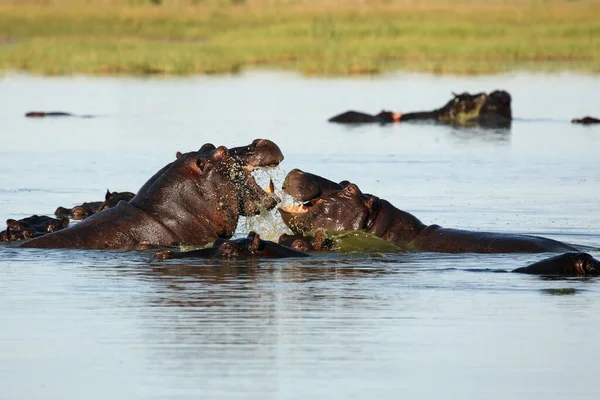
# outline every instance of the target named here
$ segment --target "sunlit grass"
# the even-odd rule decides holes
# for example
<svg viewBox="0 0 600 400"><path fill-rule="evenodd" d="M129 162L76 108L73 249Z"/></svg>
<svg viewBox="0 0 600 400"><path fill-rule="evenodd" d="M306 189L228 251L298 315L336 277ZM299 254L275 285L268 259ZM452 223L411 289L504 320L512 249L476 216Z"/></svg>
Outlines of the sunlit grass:
<svg viewBox="0 0 600 400"><path fill-rule="evenodd" d="M232 73L251 67L292 69L307 74L330 75L370 74L399 69L440 73L489 73L517 69L540 70L570 70L600 72L600 1L449 1L318 1L218 0L154 0L158 5L148 0L46 0L9 2L0 0L0 63L0 70L18 69L43 74L165 74Z"/></svg>

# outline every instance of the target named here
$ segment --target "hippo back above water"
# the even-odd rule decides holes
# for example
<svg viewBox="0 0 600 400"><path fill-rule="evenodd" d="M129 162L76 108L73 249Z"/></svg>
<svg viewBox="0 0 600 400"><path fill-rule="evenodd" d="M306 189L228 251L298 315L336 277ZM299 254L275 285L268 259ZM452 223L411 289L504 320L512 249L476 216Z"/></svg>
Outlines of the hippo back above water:
<svg viewBox="0 0 600 400"><path fill-rule="evenodd" d="M382 124L411 121L431 121L462 126L476 126L494 128L503 128L510 127L512 119L511 96L507 91L497 90L490 93L480 93L472 94L465 92L461 94L453 94L453 98L443 106L434 110L403 113L383 110L378 114L372 115L356 111L347 111L329 119L329 122L349 124L372 123L378 123Z"/></svg>
<svg viewBox="0 0 600 400"><path fill-rule="evenodd" d="M449 253L531 253L577 251L576 247L554 240L537 236L473 231L457 229L443 228L438 225L426 225L413 215L398 209L387 201L369 194L363 194L356 185L345 181L338 184L321 177L293 169L286 178L283 187L296 200L306 202L300 206L280 207L279 211L285 224L296 234L304 234L320 230L332 231L355 230L362 230L380 237L408 250Z"/></svg>
<svg viewBox="0 0 600 400"><path fill-rule="evenodd" d="M97 213L70 228L25 243L22 247L39 248L71 248L116 249L143 248L149 246L170 246L176 244L203 245L219 238L228 238L233 235L240 215L249 216L258 214L261 210L275 208L276 200L258 186L248 170L263 166L264 160L269 160L270 167L284 158L276 144L266 140L257 140L243 150L232 149L233 156L225 146L216 148L211 144L204 145L199 151L182 154L178 152L176 160L165 166L145 183L134 198L128 202L121 201L117 206ZM247 154L254 151L254 156Z"/></svg>

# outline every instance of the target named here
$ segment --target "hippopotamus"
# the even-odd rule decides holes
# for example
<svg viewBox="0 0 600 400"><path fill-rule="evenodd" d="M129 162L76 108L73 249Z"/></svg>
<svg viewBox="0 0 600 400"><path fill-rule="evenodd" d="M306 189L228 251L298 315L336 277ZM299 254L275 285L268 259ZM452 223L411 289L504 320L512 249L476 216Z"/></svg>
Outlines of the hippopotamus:
<svg viewBox="0 0 600 400"><path fill-rule="evenodd" d="M160 259L185 258L195 258L218 259L233 260L255 258L278 258L307 257L308 253L273 242L260 239L260 235L254 232L250 232L246 238L232 240L228 240L220 238L215 241L211 247L195 250L182 252L169 250L163 250L156 253L156 257Z"/></svg>
<svg viewBox="0 0 600 400"><path fill-rule="evenodd" d="M229 238L233 235L240 215L249 216L259 214L261 210L274 208L278 200L260 188L248 170L257 167L277 165L284 158L275 143L262 139L257 139L243 151L236 148L229 150L224 146L217 147L208 142L197 151L183 153L177 152L175 160L161 169L142 186L134 198L127 202L121 201L114 207L95 214L70 228L34 239L21 246L30 248L141 249L156 246L171 246L180 244L202 246L219 238Z"/></svg>
<svg viewBox="0 0 600 400"><path fill-rule="evenodd" d="M581 276L596 276L600 275L600 261L593 258L590 254L582 252L569 252L545 259L525 267L517 268L511 272L530 274L541 275Z"/></svg>
<svg viewBox="0 0 600 400"><path fill-rule="evenodd" d="M36 111L26 112L25 117L35 118L52 117L71 117L88 118L92 118L95 116L91 115L80 115L74 114L67 112L55 112L57 111L50 112Z"/></svg>
<svg viewBox="0 0 600 400"><path fill-rule="evenodd" d="M426 225L413 215L397 208L387 201L376 196L362 193L357 185L346 181L337 183L316 175L294 169L285 177L283 189L296 200L305 203L299 206L280 207L279 212L285 224L296 234L305 234L319 230L333 231L362 230L394 243L402 249L429 252L456 253L532 253L578 251L575 247L558 241L537 236L474 231L446 228L436 225Z"/></svg>
<svg viewBox="0 0 600 400"><path fill-rule="evenodd" d="M76 220L82 220L98 212L115 206L122 200L127 202L133 198L136 194L129 192L111 192L107 189L104 201L86 202L83 203L70 209L63 207L58 207L54 213L57 216L70 218Z"/></svg>
<svg viewBox="0 0 600 400"><path fill-rule="evenodd" d="M459 94L453 93L453 98L442 107L431 111L426 111L403 113L382 110L379 114L373 115L355 111L348 111L330 118L329 122L352 124L361 123L378 123L382 124L415 120L426 120L457 125L492 127L509 127L512 121L511 98L510 94L503 90L497 90L488 94L484 93L471 94L466 92Z"/></svg>
<svg viewBox="0 0 600 400"><path fill-rule="evenodd" d="M19 220L9 219L6 221L7 225L7 230L0 232L0 241L15 241L34 238L48 233L58 231L67 227L70 221L66 218L57 219L46 216L33 215L33 216L25 218Z"/></svg>
<svg viewBox="0 0 600 400"><path fill-rule="evenodd" d="M596 124L600 123L600 119L594 117L588 116L578 119L573 119L572 118L571 123L576 124L581 124L585 125Z"/></svg>
<svg viewBox="0 0 600 400"><path fill-rule="evenodd" d="M283 234L279 237L278 242L280 244L298 250L305 252L331 250L335 246L331 239L325 237L323 231L318 231L313 235L308 236L300 234L293 235Z"/></svg>

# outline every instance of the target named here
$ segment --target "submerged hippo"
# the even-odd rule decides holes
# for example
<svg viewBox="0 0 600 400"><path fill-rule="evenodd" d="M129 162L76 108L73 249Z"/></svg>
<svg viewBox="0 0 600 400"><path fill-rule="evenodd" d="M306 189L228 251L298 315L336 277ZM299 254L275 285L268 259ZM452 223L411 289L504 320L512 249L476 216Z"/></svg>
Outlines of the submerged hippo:
<svg viewBox="0 0 600 400"><path fill-rule="evenodd" d="M461 94L454 94L453 98L442 107L431 111L426 111L406 113L398 113L382 110L379 114L373 115L355 111L348 111L330 118L329 122L352 124L361 123L389 123L416 120L427 120L459 125L474 125L486 127L509 127L512 121L511 98L510 94L503 90L497 90L488 94L484 93L470 94L466 92Z"/></svg>
<svg viewBox="0 0 600 400"><path fill-rule="evenodd" d="M362 230L382 238L408 250L449 253L531 253L577 251L573 246L554 240L536 236L473 231L445 228L435 225L426 225L413 215L398 209L387 201L372 195L362 193L357 185L344 181L339 184L318 176L295 169L290 172L284 182L283 187L294 199L305 203L299 206L280 207L279 211L285 224L296 234L304 234L319 230L333 231Z"/></svg>
<svg viewBox="0 0 600 400"><path fill-rule="evenodd" d="M51 232L55 232L63 229L67 227L70 221L66 218L57 219L46 216L33 215L33 216L25 218L19 220L9 219L6 222L8 228L0 233L0 241L16 241L34 238Z"/></svg>
<svg viewBox="0 0 600 400"><path fill-rule="evenodd" d="M581 276L596 276L600 275L600 262L587 253L579 252L568 252L539 261L528 266L515 269L511 272L530 274L541 275Z"/></svg>
<svg viewBox="0 0 600 400"><path fill-rule="evenodd" d="M55 112L57 111L50 112L36 111L26 112L25 117L33 118L54 117L71 117L88 118L92 118L95 116L91 115L79 115L66 112Z"/></svg>
<svg viewBox="0 0 600 400"><path fill-rule="evenodd" d="M120 200L129 202L136 194L129 192L111 192L107 189L104 201L86 202L72 208L58 207L54 213L57 216L70 218L76 220L82 220L100 211L116 206Z"/></svg>
<svg viewBox="0 0 600 400"><path fill-rule="evenodd" d="M581 124L585 125L596 124L600 123L600 119L595 118L593 117L588 116L578 119L572 119L571 123L572 122L574 124Z"/></svg>
<svg viewBox="0 0 600 400"><path fill-rule="evenodd" d="M323 231L318 231L313 235L306 236L299 234L293 235L283 234L279 237L278 242L280 244L298 250L305 252L316 251L333 250L335 243L330 239L325 237Z"/></svg>
<svg viewBox="0 0 600 400"><path fill-rule="evenodd" d="M258 234L254 232L250 232L246 238L231 240L221 239L217 239L214 243L212 247L183 252L168 250L163 250L156 253L156 257L160 259L183 258L195 258L218 259L233 260L255 258L277 258L308 257L307 253L270 241L261 240Z"/></svg>
<svg viewBox="0 0 600 400"><path fill-rule="evenodd" d="M257 215L263 209L273 209L277 203L274 197L259 187L248 170L256 167L276 165L284 158L276 144L266 140L256 140L244 150L234 149L228 150L224 145L217 148L211 144L206 144L198 151L183 154L178 152L175 160L161 169L143 185L134 198L128 202L119 202L117 206L95 214L76 225L61 231L38 238L24 244L23 247L42 248L131 249L182 244L202 246L219 238L228 238L233 235L240 215L247 216Z"/></svg>

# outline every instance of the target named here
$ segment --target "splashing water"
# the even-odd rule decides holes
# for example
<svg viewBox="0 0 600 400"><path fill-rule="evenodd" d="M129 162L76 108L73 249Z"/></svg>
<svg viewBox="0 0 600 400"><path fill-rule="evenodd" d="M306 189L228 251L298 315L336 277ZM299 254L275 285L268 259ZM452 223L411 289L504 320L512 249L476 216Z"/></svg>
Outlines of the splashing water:
<svg viewBox="0 0 600 400"><path fill-rule="evenodd" d="M234 237L245 237L251 231L255 231L265 240L278 241L280 235L284 233L291 233L279 216L278 211L274 210L268 210L262 208L259 215L250 218L240 217ZM282 199L282 204L288 196L280 189L285 177L285 172L278 167L267 169L256 169L255 179L259 186L267 188L271 179L275 186L275 195Z"/></svg>

